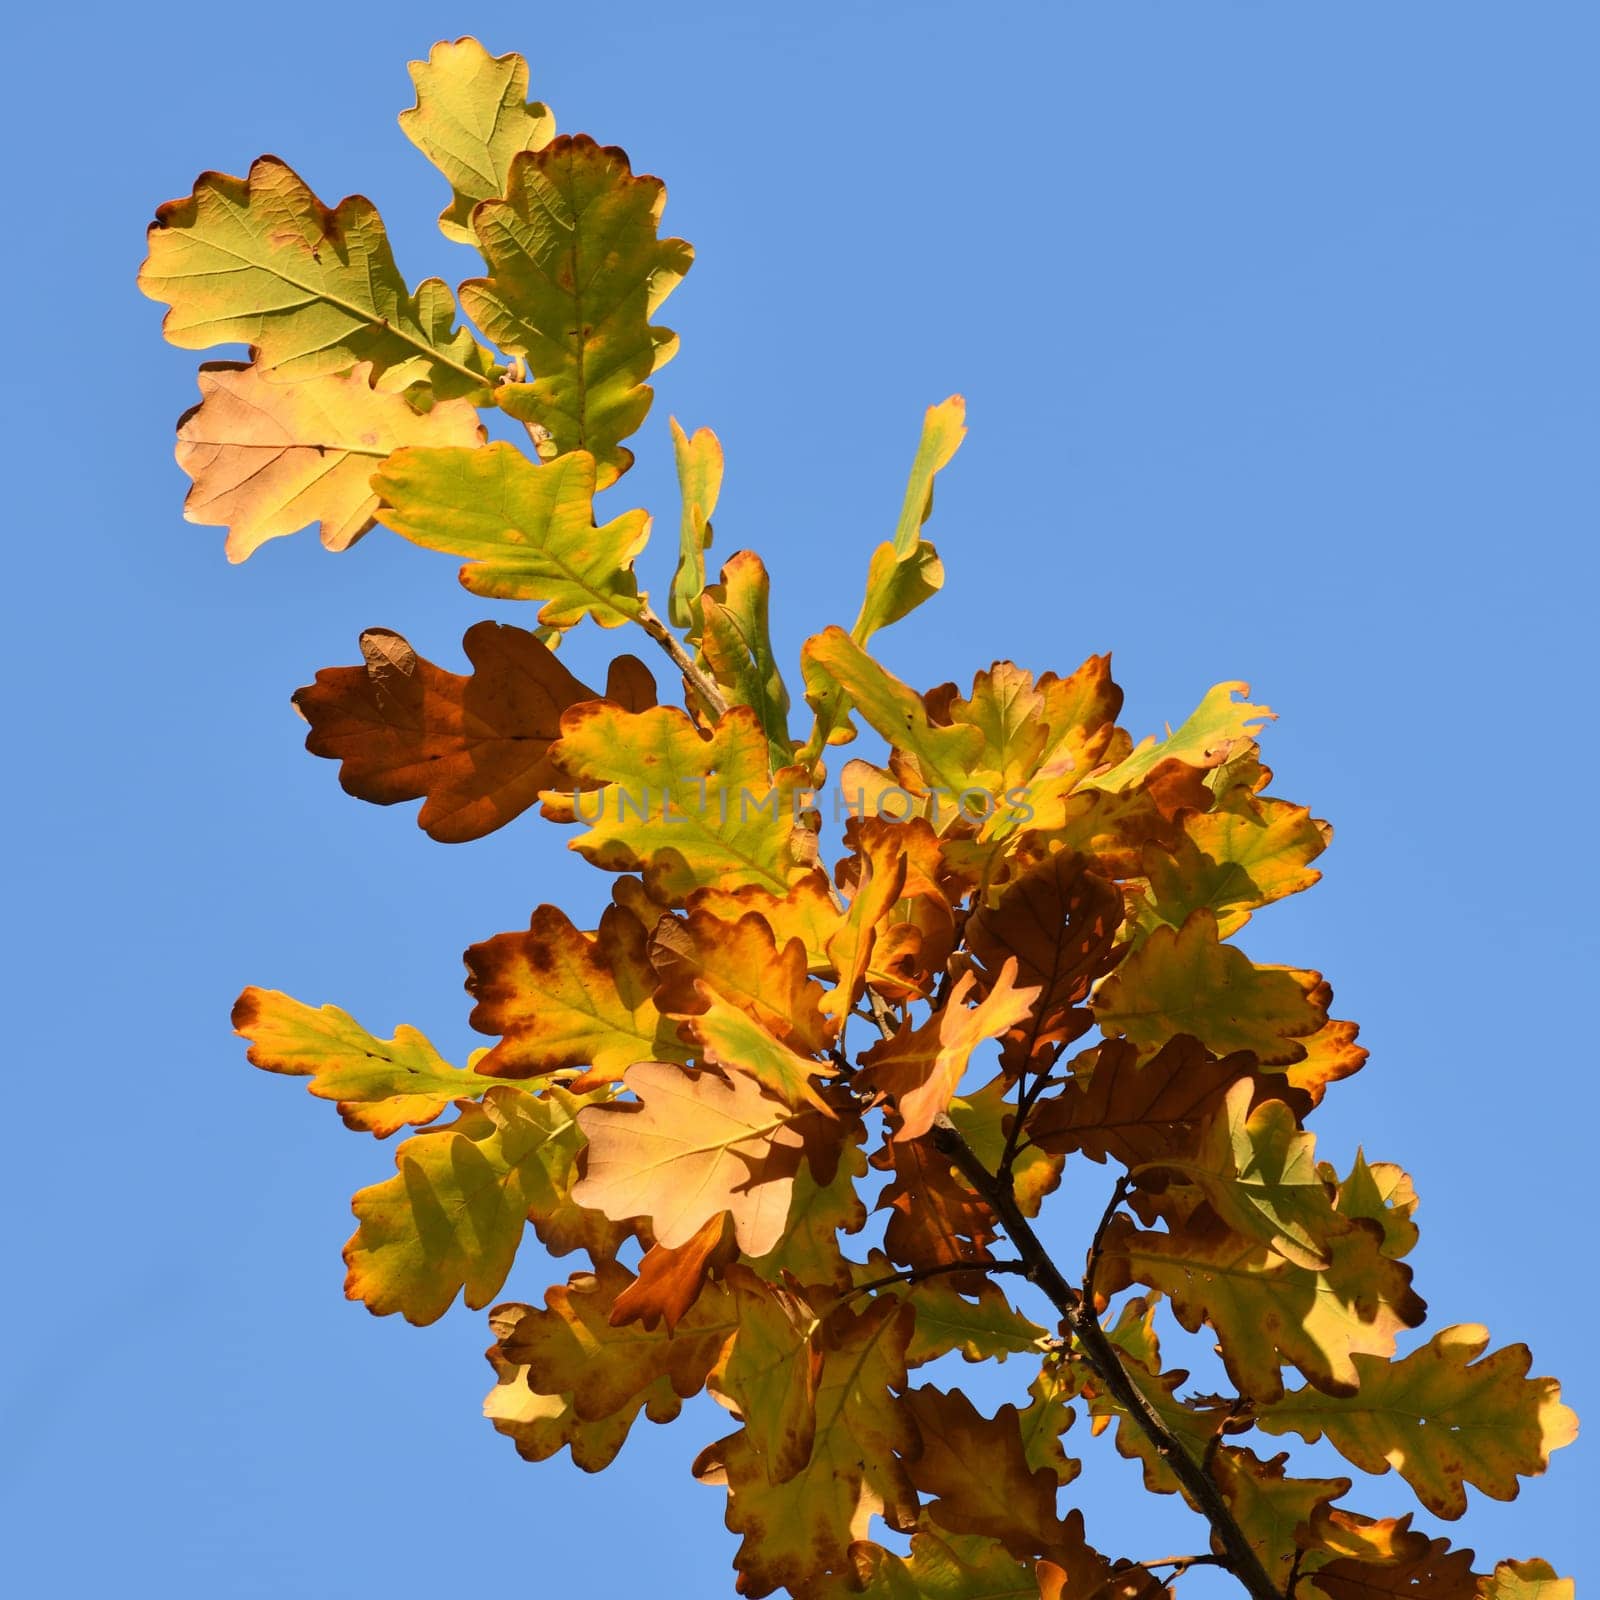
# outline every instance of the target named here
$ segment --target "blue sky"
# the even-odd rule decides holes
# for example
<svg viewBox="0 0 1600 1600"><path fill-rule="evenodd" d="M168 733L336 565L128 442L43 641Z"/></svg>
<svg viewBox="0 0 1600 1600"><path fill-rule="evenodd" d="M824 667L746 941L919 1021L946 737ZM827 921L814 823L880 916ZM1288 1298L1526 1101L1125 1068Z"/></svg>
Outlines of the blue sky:
<svg viewBox="0 0 1600 1600"><path fill-rule="evenodd" d="M430 844L405 808L363 807L302 749L287 694L383 624L447 663L486 606L458 589L448 563L378 533L338 559L302 535L229 569L219 532L182 523L171 424L194 400L192 355L166 348L132 281L154 205L268 150L294 163L328 202L358 190L379 203L409 275L469 276L473 258L434 230L445 187L394 126L410 95L403 65L445 34L524 51L564 130L593 132L669 182L668 222L700 251L666 318L682 335L625 491L663 519L645 581L664 589L674 505L665 417L717 428L729 455L718 547L756 546L772 569L781 646L852 614L867 553L892 527L922 408L956 389L968 396L971 436L940 488L934 525L950 588L882 644L893 670L927 684L1009 657L1042 671L1112 647L1136 733L1179 719L1213 681L1241 677L1282 714L1266 739L1279 790L1337 825L1323 885L1251 924L1253 954L1324 968L1376 1054L1318 1117L1325 1153L1402 1160L1423 1195L1417 1275L1436 1327L1481 1319L1591 1410L1594 760L1591 740L1600 368L1600 216L1593 201L1600 12L1568 3L1196 4L424 5L34 9L14 39L8 90L11 500L9 868L13 1130L0 1502L18 1594L420 1596L468 1580L604 1599L731 1593L720 1499L686 1471L716 1415L637 1433L604 1477L521 1463L481 1419L483 1317L460 1309L426 1332L371 1317L339 1296L348 1193L390 1171L390 1150L348 1133L294 1084L248 1070L226 1015L248 981L343 1005L380 1032L409 1020L458 1057L470 1046L458 953L549 899L592 912L604 886L531 820L468 848ZM1488 1559L1539 1552L1583 1576L1593 1450L1580 1441L1512 1507L1482 1499L1449 1532ZM1185 1512L1143 1503L1137 1472L1079 1426L1070 1439L1101 1468L1082 1497L1096 1541L1129 1556L1201 1547ZM509 1290L529 1299L560 1274L529 1251ZM1376 1512L1406 1505L1396 1480L1358 1484L1357 1503ZM1098 1212L1101 1173L1063 1204ZM601 661L594 634L572 642L574 664Z"/></svg>

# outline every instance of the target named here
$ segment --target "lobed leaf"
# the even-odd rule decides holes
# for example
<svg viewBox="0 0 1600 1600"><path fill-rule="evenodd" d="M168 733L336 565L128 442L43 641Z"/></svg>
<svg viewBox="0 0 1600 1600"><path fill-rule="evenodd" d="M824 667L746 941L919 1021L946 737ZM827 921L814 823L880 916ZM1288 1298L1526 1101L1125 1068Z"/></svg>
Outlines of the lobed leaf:
<svg viewBox="0 0 1600 1600"><path fill-rule="evenodd" d="M365 666L326 668L292 700L312 728L305 743L311 754L341 761L340 782L348 794L383 805L423 798L418 824L436 841L456 843L481 838L512 821L566 776L548 756L565 709L598 696L570 673L536 635L507 625L483 621L468 630L462 644L474 671L464 677L425 660L400 635L384 629L368 629L359 639ZM606 697L641 709L655 702L654 681L638 659L622 655L611 664Z"/></svg>
<svg viewBox="0 0 1600 1600"><path fill-rule="evenodd" d="M657 237L666 191L658 178L633 174L625 152L581 136L558 136L541 148L521 152L511 159L502 198L484 200L472 213L472 227L489 272L460 286L463 308L499 348L526 361L535 380L508 384L498 393L501 407L547 440L540 453L587 452L596 462L598 488L606 488L634 459L619 443L641 425L654 396L644 381L676 352L676 335L648 321L693 264L693 249L682 239Z"/></svg>
<svg viewBox="0 0 1600 1600"><path fill-rule="evenodd" d="M256 364L206 363L199 370L200 403L178 420L176 457L192 483L183 508L186 521L228 528L225 551L230 562L242 562L269 540L320 522L322 543L330 550L345 550L374 525L378 498L369 485L374 467L401 446L477 447L485 438L472 405L464 400L443 401L421 414L402 396L373 389L367 362L348 371L289 382L272 382Z"/></svg>
<svg viewBox="0 0 1600 1600"><path fill-rule="evenodd" d="M385 526L420 546L468 558L459 576L469 591L489 598L543 601L538 620L549 628L568 628L590 615L603 627L616 627L638 615L640 602L632 564L649 537L649 517L642 511L630 511L599 527L593 522L594 459L581 450L540 468L507 443L497 441L478 450L405 448L390 456L372 481L380 500L376 518Z"/></svg>
<svg viewBox="0 0 1600 1600"><path fill-rule="evenodd" d="M475 37L435 43L426 60L407 63L417 103L399 115L400 129L450 182L453 201L439 216L440 230L452 241L470 244L477 242L471 226L472 213L479 202L504 195L513 158L524 151L542 149L555 135L555 118L544 104L527 100L529 72L527 61L516 52L493 58Z"/></svg>
<svg viewBox="0 0 1600 1600"><path fill-rule="evenodd" d="M369 200L355 195L328 210L294 171L274 156L262 156L243 180L213 171L199 177L190 196L161 205L148 232L149 253L138 278L141 292L170 306L162 328L169 342L189 350L236 342L251 345L256 365L277 382L341 375L369 362L378 387L391 391L423 384L439 399L461 398L487 404L501 369L467 331L455 328L455 302L442 280L428 279L412 294L398 271L383 223Z"/></svg>

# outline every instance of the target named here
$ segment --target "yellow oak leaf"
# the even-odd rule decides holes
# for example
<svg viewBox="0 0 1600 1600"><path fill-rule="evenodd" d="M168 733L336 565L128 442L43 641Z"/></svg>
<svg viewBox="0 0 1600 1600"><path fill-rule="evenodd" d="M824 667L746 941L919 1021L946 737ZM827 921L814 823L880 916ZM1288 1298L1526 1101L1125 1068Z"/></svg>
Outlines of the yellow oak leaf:
<svg viewBox="0 0 1600 1600"><path fill-rule="evenodd" d="M470 223L489 269L488 276L467 281L460 288L462 307L499 349L526 360L534 381L504 385L497 395L501 408L546 436L550 455L586 450L596 461L600 489L613 482L634 458L619 442L640 427L654 396L644 381L676 352L676 335L648 320L693 265L693 249L682 239L657 237L666 191L660 179L632 173L624 151L580 135L562 137L511 158L502 198L487 199L473 210Z"/></svg>
<svg viewBox="0 0 1600 1600"><path fill-rule="evenodd" d="M1276 715L1266 707L1248 704L1249 687L1245 682L1225 682L1212 687L1189 718L1159 741L1150 736L1113 766L1089 779L1090 786L1113 792L1128 789L1147 781L1165 761L1178 761L1189 767L1208 770L1219 766L1253 742L1263 723Z"/></svg>
<svg viewBox="0 0 1600 1600"><path fill-rule="evenodd" d="M617 1299L635 1282L633 1274L615 1262L602 1262L594 1273L580 1273L546 1291L544 1309L524 1307L499 1340L501 1358L524 1369L524 1382L535 1392L571 1397L573 1414L581 1421L600 1421L651 1395L661 1380L666 1380L676 1401L697 1394L721 1359L723 1348L740 1324L731 1293L720 1284L708 1284L674 1330L616 1323L611 1315ZM651 1420L668 1421L665 1404L651 1405ZM506 1318L512 1307L499 1307L495 1316Z"/></svg>
<svg viewBox="0 0 1600 1600"><path fill-rule="evenodd" d="M1191 1221L1167 1233L1137 1232L1127 1217L1116 1216L1105 1232L1098 1291L1108 1295L1131 1280L1165 1292L1180 1323L1192 1333L1206 1321L1216 1332L1224 1364L1240 1393L1262 1402L1274 1402L1284 1393L1279 1360L1291 1362L1321 1391L1332 1394L1355 1394L1361 1379L1354 1357L1369 1354L1386 1360L1394 1353L1396 1334L1421 1322L1426 1307L1410 1288L1410 1270L1383 1256L1372 1233L1355 1221L1329 1239L1330 1267L1321 1273L1299 1267L1266 1246L1221 1227L1204 1228Z"/></svg>
<svg viewBox="0 0 1600 1600"><path fill-rule="evenodd" d="M1212 1473L1229 1508L1275 1586L1286 1591L1306 1531L1314 1518L1351 1487L1350 1479L1298 1479L1285 1475L1286 1453L1265 1461L1247 1449L1224 1446L1213 1457Z"/></svg>
<svg viewBox="0 0 1600 1600"><path fill-rule="evenodd" d="M1479 1581L1478 1600L1574 1600L1575 1586L1573 1578L1560 1578L1549 1563L1540 1558L1526 1561L1504 1561L1498 1564L1492 1573Z"/></svg>
<svg viewBox="0 0 1600 1600"><path fill-rule="evenodd" d="M426 60L407 63L417 98L415 105L398 116L401 130L450 182L453 201L439 216L440 230L455 243L475 243L471 222L474 207L483 200L504 195L512 159L523 150L542 149L555 135L555 119L544 103L527 101L529 70L526 60L516 52L493 58L476 38L464 37L453 42L441 41L433 46Z"/></svg>
<svg viewBox="0 0 1600 1600"><path fill-rule="evenodd" d="M309 1077L308 1092L334 1103L347 1127L384 1137L406 1126L432 1122L456 1099L478 1097L494 1086L494 1080L445 1062L424 1035L408 1025L399 1026L392 1040L377 1039L342 1010L329 1004L316 1009L277 991L247 987L235 1003L231 1018L236 1033L252 1042L247 1057L253 1066L276 1073Z"/></svg>
<svg viewBox="0 0 1600 1600"><path fill-rule="evenodd" d="M769 775L766 739L752 710L736 706L719 719L709 738L702 736L684 712L669 706L633 713L602 701L571 708L562 718L562 738L552 754L576 782L599 787L591 798L551 791L545 798L544 814L554 820L589 825L569 846L606 871L643 873L647 888L660 901L680 905L695 889L714 884L727 890L750 883L781 895L791 878L806 870L814 851L814 836L797 819L796 793L804 788L797 768Z"/></svg>
<svg viewBox="0 0 1600 1600"><path fill-rule="evenodd" d="M969 970L958 980L943 1008L918 1027L905 1027L893 1037L880 1041L862 1057L863 1072L873 1089L894 1098L902 1121L895 1140L916 1140L930 1131L937 1116L948 1108L975 1048L984 1041L998 1036L1026 1017L1040 990L1016 986L1017 960L1009 957L987 993L976 1005L967 1005L977 986L977 976Z"/></svg>
<svg viewBox="0 0 1600 1600"><path fill-rule="evenodd" d="M1577 1416L1560 1401L1560 1385L1552 1378L1527 1378L1532 1356L1524 1344L1509 1345L1480 1361L1490 1336L1482 1326L1466 1324L1443 1329L1426 1345L1393 1363L1368 1355L1355 1355L1359 1387L1354 1395L1335 1397L1308 1388L1291 1392L1253 1416L1257 1425L1276 1436L1292 1431L1313 1444L1323 1436L1354 1466L1379 1476L1394 1466L1433 1515L1454 1519L1465 1514L1467 1482L1497 1501L1516 1498L1519 1476L1538 1475L1547 1469L1550 1453L1576 1438Z"/></svg>
<svg viewBox="0 0 1600 1600"><path fill-rule="evenodd" d="M754 711L768 739L772 771L779 771L796 763L795 746L788 727L789 695L774 654L768 615L770 583L764 564L753 552L740 551L723 566L719 582L704 589L700 596L702 624L699 639L701 659L730 704L747 706Z"/></svg>
<svg viewBox="0 0 1600 1600"><path fill-rule="evenodd" d="M650 520L645 511L629 511L598 527L594 520L595 462L581 450L541 467L506 442L498 441L477 449L408 448L393 453L371 480L380 500L375 516L383 525L419 546L467 558L460 581L473 593L490 598L543 601L538 620L548 628L568 628L589 615L603 627L615 627L639 615L640 601L632 564L648 540Z"/></svg>
<svg viewBox="0 0 1600 1600"><path fill-rule="evenodd" d="M1092 1001L1096 1020L1107 1034L1125 1037L1143 1050L1153 1050L1178 1033L1190 1034L1219 1055L1250 1049L1264 1066L1282 1066L1302 1060L1306 1053L1304 1041L1327 1022L1325 1005L1317 1005L1308 985L1292 970L1256 966L1240 949L1220 942L1215 914L1204 908L1193 913L1180 929L1157 927L1098 988Z"/></svg>
<svg viewBox="0 0 1600 1600"><path fill-rule="evenodd" d="M548 1247L557 1253L605 1237L604 1231L586 1224L571 1199L576 1159L583 1140L576 1119L584 1101L554 1086L536 1097L505 1085L490 1089L480 1104L465 1104L454 1123L409 1138L396 1151L397 1176L356 1193L351 1206L360 1226L345 1247L347 1297L363 1301L376 1315L399 1313L418 1326L438 1320L460 1291L469 1307L486 1306L503 1286L530 1217Z"/></svg>
<svg viewBox="0 0 1600 1600"><path fill-rule="evenodd" d="M170 306L162 327L168 341L188 350L235 342L252 346L257 366L279 383L340 374L369 362L379 387L391 391L426 383L440 400L461 397L487 404L500 368L466 330L455 328L455 302L442 280L429 278L412 294L398 271L383 223L369 200L355 195L328 210L294 171L275 157L262 156L244 180L214 171L201 175L190 196L163 204L148 232L148 255L139 275L141 292Z"/></svg>
<svg viewBox="0 0 1600 1600"><path fill-rule="evenodd" d="M702 427L689 436L674 418L669 418L681 501L680 553L669 596L669 621L687 632L692 642L698 639L702 622L701 603L706 584L705 552L711 548L713 534L711 522L719 498L725 462L720 442L712 429Z"/></svg>

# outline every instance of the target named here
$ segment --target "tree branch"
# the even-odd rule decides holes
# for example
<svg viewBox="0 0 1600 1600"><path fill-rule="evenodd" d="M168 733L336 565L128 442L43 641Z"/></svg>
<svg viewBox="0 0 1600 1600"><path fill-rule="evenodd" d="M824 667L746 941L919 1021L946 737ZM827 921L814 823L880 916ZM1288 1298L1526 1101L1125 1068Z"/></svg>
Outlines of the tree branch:
<svg viewBox="0 0 1600 1600"><path fill-rule="evenodd" d="M704 672L676 637L645 600L634 619L663 649L693 688L712 716L719 718L729 709L729 704L717 686Z"/></svg>
<svg viewBox="0 0 1600 1600"><path fill-rule="evenodd" d="M1130 1378L1092 1309L1054 1263L1008 1188L986 1168L946 1114L936 1118L932 1135L936 1144L995 1213L1036 1283L1055 1305L1090 1366L1115 1401L1147 1438L1184 1490L1192 1506L1207 1518L1223 1551L1222 1563L1235 1575L1255 1600L1284 1600L1232 1514L1219 1489L1162 1420Z"/></svg>

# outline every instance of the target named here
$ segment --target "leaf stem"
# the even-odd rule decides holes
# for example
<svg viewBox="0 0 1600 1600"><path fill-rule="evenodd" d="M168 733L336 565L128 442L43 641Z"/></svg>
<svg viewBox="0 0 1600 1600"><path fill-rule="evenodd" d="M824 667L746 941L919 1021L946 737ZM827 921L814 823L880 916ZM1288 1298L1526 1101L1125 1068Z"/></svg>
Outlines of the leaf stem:
<svg viewBox="0 0 1600 1600"><path fill-rule="evenodd" d="M1088 1363L1116 1401L1148 1439L1183 1488L1192 1506L1209 1521L1223 1553L1220 1563L1232 1572L1255 1600L1284 1600L1215 1484L1175 1436L1132 1381L1092 1309L1060 1271L1020 1209L1010 1189L990 1172L945 1113L936 1117L932 1133L936 1145L993 1210L1035 1282L1057 1308Z"/></svg>
<svg viewBox="0 0 1600 1600"><path fill-rule="evenodd" d="M729 704L718 687L704 672L646 600L641 599L639 611L635 615L635 620L660 646L678 668L713 717L720 718L729 710Z"/></svg>

